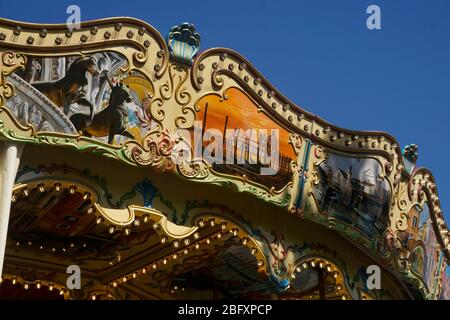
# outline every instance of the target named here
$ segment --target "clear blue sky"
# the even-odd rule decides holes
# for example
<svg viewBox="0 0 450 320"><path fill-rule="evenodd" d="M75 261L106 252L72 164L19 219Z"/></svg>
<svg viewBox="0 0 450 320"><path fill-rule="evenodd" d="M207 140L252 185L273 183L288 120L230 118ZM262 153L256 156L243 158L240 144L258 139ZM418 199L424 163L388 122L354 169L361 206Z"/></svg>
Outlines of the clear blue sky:
<svg viewBox="0 0 450 320"><path fill-rule="evenodd" d="M267 1L228 0L224 1L180 1L176 0L144 1L123 0L119 1L80 0L64 1L2 1L0 3L0 15L6 18L34 22L60 23L67 21L66 9L69 4L80 5L83 20L114 16L131 16L145 20L165 35L171 26L187 21L195 24L202 37L201 50L218 46L230 47L244 55L282 92L297 104L338 126L358 130L379 130L389 132L398 139L400 145L414 143L420 145L418 165L430 168L437 180L438 190L447 222L450 223L450 149L448 142L450 133L450 0L423 0L367 1L363 0ZM366 27L366 9L371 3L381 6L382 30L369 31Z"/></svg>

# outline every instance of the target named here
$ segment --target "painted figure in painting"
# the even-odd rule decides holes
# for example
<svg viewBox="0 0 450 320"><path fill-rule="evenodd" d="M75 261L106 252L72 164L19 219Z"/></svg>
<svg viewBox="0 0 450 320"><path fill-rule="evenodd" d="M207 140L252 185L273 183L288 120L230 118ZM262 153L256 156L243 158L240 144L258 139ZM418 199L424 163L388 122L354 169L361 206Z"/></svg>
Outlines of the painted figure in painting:
<svg viewBox="0 0 450 320"><path fill-rule="evenodd" d="M83 132L83 135L90 137L101 137L108 136L108 143L112 145L115 135L122 135L134 139L134 136L127 129L128 125L128 108L125 104L133 101L133 98L129 88L121 82L118 82L114 85L106 74L105 78L111 88L111 92L108 105L99 113L93 116L92 121L90 121L90 117L87 115L79 113L73 115L70 119L77 130Z"/></svg>
<svg viewBox="0 0 450 320"><path fill-rule="evenodd" d="M70 111L70 106L73 102L88 107L90 111L90 115L92 118L94 111L94 105L86 95L88 82L87 73L91 74L94 77L98 76L98 72L96 66L96 60L92 57L81 57L72 62L67 72L66 76L56 81L46 82L35 82L31 84L42 93L57 106L63 109L64 114L68 115Z"/></svg>

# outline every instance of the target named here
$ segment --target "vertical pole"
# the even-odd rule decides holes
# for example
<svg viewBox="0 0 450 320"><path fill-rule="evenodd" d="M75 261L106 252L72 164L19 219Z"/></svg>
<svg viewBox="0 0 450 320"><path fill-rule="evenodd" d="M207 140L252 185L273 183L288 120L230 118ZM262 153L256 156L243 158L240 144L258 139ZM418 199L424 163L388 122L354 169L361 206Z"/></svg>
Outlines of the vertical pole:
<svg viewBox="0 0 450 320"><path fill-rule="evenodd" d="M325 284L324 273L322 269L317 268L316 270L318 274L319 286L318 285L319 293L319 299L321 300L325 300L326 296L325 295Z"/></svg>
<svg viewBox="0 0 450 320"><path fill-rule="evenodd" d="M0 275L2 274L4 261L7 237L10 212L11 204L12 192L23 148L23 144L18 144L6 142L0 142Z"/></svg>

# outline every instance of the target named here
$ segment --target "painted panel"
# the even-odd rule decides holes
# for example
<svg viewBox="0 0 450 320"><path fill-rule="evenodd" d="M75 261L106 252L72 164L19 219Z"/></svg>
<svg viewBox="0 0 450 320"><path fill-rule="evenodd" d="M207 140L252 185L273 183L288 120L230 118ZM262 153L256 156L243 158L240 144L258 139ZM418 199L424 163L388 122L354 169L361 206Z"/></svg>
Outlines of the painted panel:
<svg viewBox="0 0 450 320"><path fill-rule="evenodd" d="M222 173L243 176L251 180L264 185L269 188L273 187L278 190L282 188L293 179L290 167L291 161L297 159L294 150L289 143L289 132L270 118L243 92L236 88L228 88L222 97L215 94L209 94L200 99L198 103L199 111L195 119L202 128L203 148L207 148L211 141L206 134L209 130L218 130L224 138L223 143L223 164L213 163L213 170ZM234 130L235 134L244 136L245 130L253 129L252 135L247 136L243 145L236 142L233 163L226 162L226 153L232 149L227 149L226 136L227 130ZM261 141L258 134L263 130L267 130L268 138L274 132L278 132L277 146L273 145L270 138L268 139L265 156L261 157ZM270 167L274 162L278 163L276 173L272 175L261 174L261 167ZM271 152L273 147L278 147L279 151L275 157L271 158ZM243 159L245 163L239 165L238 158Z"/></svg>
<svg viewBox="0 0 450 320"><path fill-rule="evenodd" d="M377 160L370 158L354 158L333 153L328 153L328 158L317 166L317 171L320 177L319 182L315 184L312 191L320 210L329 217L353 226L357 228L369 238L382 234L387 227L389 210L390 190L388 183L381 176L382 172L382 168L380 164Z"/></svg>
<svg viewBox="0 0 450 320"><path fill-rule="evenodd" d="M145 77L136 71L126 71L128 61L121 55L114 52L101 52L86 56L38 57L29 57L24 71L19 70L15 74L32 86L28 90L37 89L43 98L58 111L59 115L72 123L76 131L81 132L84 136L91 137L99 141L116 145L121 144L131 139L141 140L145 135L148 129L150 120L144 117L144 110L147 106L148 98L153 92L153 84ZM7 102L7 106L20 122L32 124L37 131L59 131L50 125L51 121L39 104L33 104L19 95Z"/></svg>
<svg viewBox="0 0 450 320"><path fill-rule="evenodd" d="M408 237L408 246L412 252L411 259L410 257L412 271L419 275L422 279L430 293L436 294L438 289L438 281L441 274L445 274L444 269L446 264L443 252L438 243L429 209L428 204L424 202L423 209L418 206L414 206L410 209L409 216L410 223L408 227L408 232L406 236Z"/></svg>

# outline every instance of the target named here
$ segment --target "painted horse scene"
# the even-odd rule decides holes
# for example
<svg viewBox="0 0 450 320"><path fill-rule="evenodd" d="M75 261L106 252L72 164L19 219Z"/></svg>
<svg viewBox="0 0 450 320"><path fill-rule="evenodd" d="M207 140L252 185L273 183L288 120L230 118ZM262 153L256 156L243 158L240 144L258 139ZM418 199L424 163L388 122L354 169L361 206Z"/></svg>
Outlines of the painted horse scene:
<svg viewBox="0 0 450 320"><path fill-rule="evenodd" d="M84 56L72 56L51 58L29 57L25 70L20 70L15 73L33 88L38 90L44 97L68 119L73 126L73 131L87 137L91 137L109 144L119 145L130 139L140 140L145 134L148 129L148 124L142 123L146 102L148 95L153 93L153 87L148 79L137 73L125 72L121 71L127 63L126 59L116 53L108 52L102 52ZM29 113L40 107L27 100L18 93L8 106L19 120ZM59 131L48 126L41 131ZM41 127L34 127L39 131ZM46 118L42 114L40 118Z"/></svg>

